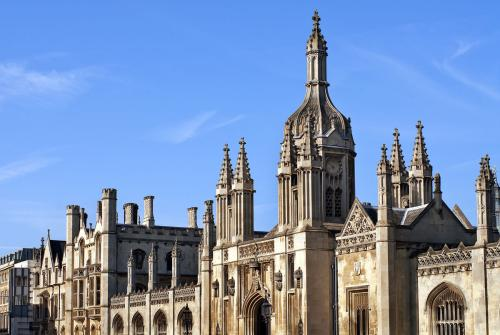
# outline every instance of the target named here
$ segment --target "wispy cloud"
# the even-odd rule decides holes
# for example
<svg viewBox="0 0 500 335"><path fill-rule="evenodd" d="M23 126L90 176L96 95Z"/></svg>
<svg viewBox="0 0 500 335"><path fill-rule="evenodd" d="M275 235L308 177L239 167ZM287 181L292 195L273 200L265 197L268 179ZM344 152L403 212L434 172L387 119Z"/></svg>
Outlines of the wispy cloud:
<svg viewBox="0 0 500 335"><path fill-rule="evenodd" d="M478 92L495 100L500 101L500 90L497 88L474 79L453 65L454 61L462 57L472 50L472 49L480 44L478 41L469 43L459 42L457 47L450 57L446 58L439 62L434 62L435 66L440 70L458 82Z"/></svg>
<svg viewBox="0 0 500 335"><path fill-rule="evenodd" d="M156 140L179 144L184 142L204 132L214 130L225 127L238 121L245 117L242 115L238 115L229 119L221 121L216 118L216 111L207 111L193 116L174 125L159 129L153 133Z"/></svg>
<svg viewBox="0 0 500 335"><path fill-rule="evenodd" d="M389 73L402 79L406 83L410 85L429 96L432 96L441 101L444 101L452 105L457 105L463 108L471 108L461 101L456 97L450 95L446 88L441 85L428 75L418 70L414 67L396 58L377 52L357 47L352 47L353 51L359 56L369 61L383 65L387 71L384 73Z"/></svg>
<svg viewBox="0 0 500 335"><path fill-rule="evenodd" d="M64 71L51 70L47 71L42 71L29 68L24 64L20 63L5 62L0 64L0 102L10 98L21 97L34 97L60 95L72 95L79 92L83 87L88 78L95 74L95 70L90 68L75 69Z"/></svg>
<svg viewBox="0 0 500 335"><path fill-rule="evenodd" d="M2 166L0 166L0 182L6 181L24 175L35 172L48 166L58 160L53 158L39 157L34 157L36 158L31 158L15 161Z"/></svg>

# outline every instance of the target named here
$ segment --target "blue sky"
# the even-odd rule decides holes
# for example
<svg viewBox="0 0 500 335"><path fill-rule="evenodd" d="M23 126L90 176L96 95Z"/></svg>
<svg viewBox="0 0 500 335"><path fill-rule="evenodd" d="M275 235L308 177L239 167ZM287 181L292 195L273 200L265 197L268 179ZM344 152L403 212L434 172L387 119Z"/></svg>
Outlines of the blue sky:
<svg viewBox="0 0 500 335"><path fill-rule="evenodd" d="M239 137L245 136L256 189L255 202L256 229L270 229L276 222L276 173L283 123L301 102L305 88L305 42L310 32L312 11L317 7L329 49L328 65L331 97L338 108L352 120L357 152L356 166L357 195L361 200L376 203L376 167L382 142L391 145L393 128L399 127L408 166L418 119L424 121L424 132L434 171L442 174L444 198L450 206L458 202L473 223L475 206L474 183L481 155L490 153L493 165L500 165L498 138L500 123L500 6L498 2L442 1L421 1L406 5L400 2L290 1L239 1L125 2L30 2L14 1L0 4L0 116L2 121L0 167L0 254L22 246L36 246L49 227L53 238L64 238L66 204L80 204L90 213L89 222L95 222L95 206L103 187L118 188L120 218L124 202L142 203L143 195L156 195L155 212L158 224L186 226L186 207L203 207L203 200L213 198L224 144L229 142L235 162Z"/></svg>

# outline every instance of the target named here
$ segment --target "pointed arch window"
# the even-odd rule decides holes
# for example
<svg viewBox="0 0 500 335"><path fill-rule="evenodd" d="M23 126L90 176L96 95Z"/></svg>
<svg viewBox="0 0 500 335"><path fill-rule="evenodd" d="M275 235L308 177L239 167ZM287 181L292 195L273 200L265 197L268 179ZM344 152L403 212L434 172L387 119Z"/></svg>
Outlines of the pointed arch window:
<svg viewBox="0 0 500 335"><path fill-rule="evenodd" d="M335 217L341 217L342 207L342 189L338 187L338 188L335 189L334 200Z"/></svg>
<svg viewBox="0 0 500 335"><path fill-rule="evenodd" d="M82 238L79 243L79 262L80 268L83 268L84 266L84 261L85 255L84 251L85 251L84 245L84 241Z"/></svg>
<svg viewBox="0 0 500 335"><path fill-rule="evenodd" d="M143 318L140 314L136 314L133 319L132 321L133 325L133 335L144 335L144 322Z"/></svg>
<svg viewBox="0 0 500 335"><path fill-rule="evenodd" d="M432 309L432 335L465 335L465 302L463 296L459 290L446 284L442 284L430 295L435 295L435 297L430 304Z"/></svg>
<svg viewBox="0 0 500 335"><path fill-rule="evenodd" d="M332 188L330 187L328 187L325 194L325 216L328 218L330 218L334 216L334 193Z"/></svg>
<svg viewBox="0 0 500 335"><path fill-rule="evenodd" d="M96 263L99 264L101 263L101 236L98 234L95 238L95 251Z"/></svg>
<svg viewBox="0 0 500 335"><path fill-rule="evenodd" d="M162 311L159 311L155 318L154 325L155 323L155 335L166 335L167 333L167 321L165 315Z"/></svg>
<svg viewBox="0 0 500 335"><path fill-rule="evenodd" d="M118 315L114 317L113 324L113 334L116 335L123 335L124 329L123 322L122 318Z"/></svg>
<svg viewBox="0 0 500 335"><path fill-rule="evenodd" d="M143 269L143 265L146 255L145 251L144 251L140 249L135 249L133 252L133 254L135 262L136 269L139 270Z"/></svg>

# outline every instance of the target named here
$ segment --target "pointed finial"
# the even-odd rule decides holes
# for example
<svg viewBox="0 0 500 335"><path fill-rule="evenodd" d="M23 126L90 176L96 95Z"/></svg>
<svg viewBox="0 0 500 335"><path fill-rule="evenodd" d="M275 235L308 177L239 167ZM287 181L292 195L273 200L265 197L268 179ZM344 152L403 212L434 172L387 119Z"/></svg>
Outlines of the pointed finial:
<svg viewBox="0 0 500 335"><path fill-rule="evenodd" d="M317 28L319 27L319 23L321 19L319 15L317 8L314 12L312 19L313 21L314 27Z"/></svg>
<svg viewBox="0 0 500 335"><path fill-rule="evenodd" d="M434 182L435 188L434 192L437 193L441 193L441 177L439 173L435 173L437 174L434 177Z"/></svg>
<svg viewBox="0 0 500 335"><path fill-rule="evenodd" d="M41 248L43 248L45 244L45 240L42 236L41 241Z"/></svg>
<svg viewBox="0 0 500 335"><path fill-rule="evenodd" d="M381 159L385 161L387 160L387 148L385 144L383 144L381 148Z"/></svg>
<svg viewBox="0 0 500 335"><path fill-rule="evenodd" d="M246 143L245 140L244 136L243 138L242 136L239 142L240 148L244 148Z"/></svg>
<svg viewBox="0 0 500 335"><path fill-rule="evenodd" d="M47 232L47 240L50 240L50 229L48 229Z"/></svg>

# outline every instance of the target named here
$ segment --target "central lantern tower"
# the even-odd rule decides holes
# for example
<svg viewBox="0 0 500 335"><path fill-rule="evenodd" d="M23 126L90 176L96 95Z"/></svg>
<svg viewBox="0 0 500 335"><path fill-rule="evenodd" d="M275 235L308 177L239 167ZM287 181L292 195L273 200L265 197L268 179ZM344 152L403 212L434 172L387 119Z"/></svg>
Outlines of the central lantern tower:
<svg viewBox="0 0 500 335"><path fill-rule="evenodd" d="M284 230L297 227L318 227L325 223L343 223L355 196L354 143L350 121L333 104L328 93L327 68L327 43L321 32L319 14L315 12L313 18L313 29L306 46L307 70L306 92L303 104L286 120L278 168L279 195L279 230Z"/></svg>

